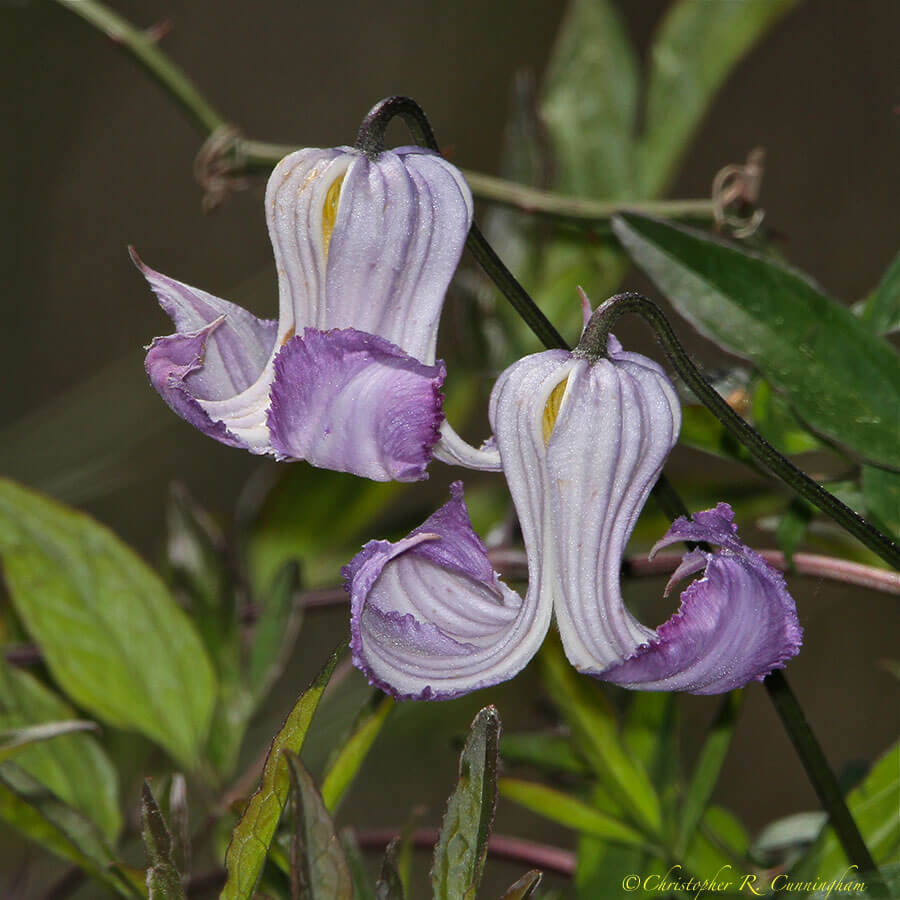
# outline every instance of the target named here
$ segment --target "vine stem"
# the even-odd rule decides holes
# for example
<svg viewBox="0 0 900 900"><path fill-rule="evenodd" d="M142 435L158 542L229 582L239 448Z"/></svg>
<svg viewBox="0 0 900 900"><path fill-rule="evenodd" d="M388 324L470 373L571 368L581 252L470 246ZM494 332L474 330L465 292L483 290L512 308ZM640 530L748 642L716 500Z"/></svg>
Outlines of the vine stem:
<svg viewBox="0 0 900 900"><path fill-rule="evenodd" d="M715 216L715 202L711 199L696 199L620 202L613 203L584 199L533 188L483 173L463 169L463 174L476 197L485 201L515 208L526 213L564 221L587 227L608 223L616 213L627 211L685 221L712 222ZM204 96L183 70L164 53L153 36L143 31L98 0L56 0L57 3L106 35L139 63L175 99L194 125L207 138L229 127L231 123ZM285 156L297 149L295 145L258 141L238 135L228 145L230 160L229 173L234 176L258 172L268 172Z"/></svg>
<svg viewBox="0 0 900 900"><path fill-rule="evenodd" d="M651 325L673 368L698 398L761 464L800 495L830 517L893 567L900 568L900 548L890 539L813 480L782 455L732 409L706 380L683 347L661 309L649 299L638 293L626 292L610 298L595 311L585 330L576 355L595 359L605 354L609 333L616 321L625 314L637 314Z"/></svg>

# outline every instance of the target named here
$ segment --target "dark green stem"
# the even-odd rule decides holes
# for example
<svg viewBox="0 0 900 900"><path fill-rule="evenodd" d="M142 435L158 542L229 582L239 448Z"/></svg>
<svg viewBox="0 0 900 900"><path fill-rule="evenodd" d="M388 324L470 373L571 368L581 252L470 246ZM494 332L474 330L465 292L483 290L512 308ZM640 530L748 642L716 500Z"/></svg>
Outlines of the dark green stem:
<svg viewBox="0 0 900 900"><path fill-rule="evenodd" d="M868 879L868 895L879 898L891 896L848 808L839 785L810 726L796 697L782 672L778 669L765 678L764 684L770 698L787 732L823 807L828 811L830 824L837 836L849 862L858 868L860 875Z"/></svg>
<svg viewBox="0 0 900 900"><path fill-rule="evenodd" d="M621 316L630 313L638 314L652 326L673 368L697 397L762 465L792 488L795 492L825 513L888 563L900 569L900 550L895 543L813 480L782 455L738 415L728 405L702 375L678 340L671 326L658 306L640 294L629 292L613 296L595 311L585 331L576 353L582 356L596 359L604 355L610 330Z"/></svg>

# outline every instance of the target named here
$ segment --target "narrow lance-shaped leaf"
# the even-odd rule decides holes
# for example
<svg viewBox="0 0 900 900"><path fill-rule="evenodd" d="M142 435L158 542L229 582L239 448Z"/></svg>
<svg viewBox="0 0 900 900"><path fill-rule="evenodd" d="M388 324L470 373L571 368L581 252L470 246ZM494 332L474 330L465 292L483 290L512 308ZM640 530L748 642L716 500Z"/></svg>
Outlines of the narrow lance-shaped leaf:
<svg viewBox="0 0 900 900"><path fill-rule="evenodd" d="M653 833L659 833L662 819L659 800L644 769L630 757L622 745L613 712L597 684L578 674L568 663L558 642L547 640L539 655L544 675L544 683L568 724L579 752L583 755L615 801L646 829Z"/></svg>
<svg viewBox="0 0 900 900"><path fill-rule="evenodd" d="M38 725L0 731L0 762L10 759L32 745L73 733L91 731L95 732L99 730L95 723L83 720L49 722Z"/></svg>
<svg viewBox="0 0 900 900"><path fill-rule="evenodd" d="M785 394L794 410L809 427L869 462L900 469L900 357L885 340L876 336L845 307L831 299L797 271L732 246L694 230L633 214L624 214L614 220L615 232L636 263L648 274L679 312L701 333L725 349L753 362L773 385Z"/></svg>
<svg viewBox="0 0 900 900"><path fill-rule="evenodd" d="M527 900L534 896L542 880L542 873L538 870L532 870L526 873L507 889L507 890L499 900Z"/></svg>
<svg viewBox="0 0 900 900"><path fill-rule="evenodd" d="M344 742L339 752L329 766L323 779L321 791L326 808L333 813L358 772L394 705L393 699L377 691L377 705L364 711L357 722L350 737Z"/></svg>
<svg viewBox="0 0 900 900"><path fill-rule="evenodd" d="M401 839L398 837L391 841L386 849L379 878L376 884L376 900L404 900L405 895L404 888L398 865L398 857L401 843Z"/></svg>
<svg viewBox="0 0 900 900"><path fill-rule="evenodd" d="M474 898L480 882L495 811L497 795L497 774L501 725L497 710L491 705L479 711L473 722L460 758L458 783L454 792L449 799L435 851L431 875L434 900L456 900Z"/></svg>
<svg viewBox="0 0 900 900"><path fill-rule="evenodd" d="M873 293L865 303L862 313L862 321L877 334L888 334L900 329L900 253L898 253L884 275L881 281Z"/></svg>
<svg viewBox="0 0 900 900"><path fill-rule="evenodd" d="M0 763L0 816L22 834L48 851L77 865L94 878L122 897L141 898L141 892L119 868L116 858L95 825L75 810L61 801L14 762Z"/></svg>
<svg viewBox="0 0 900 900"><path fill-rule="evenodd" d="M176 759L190 767L196 766L214 704L215 678L205 650L187 615L176 605L156 574L111 532L87 516L4 479L0 483L0 554L14 607L32 638L39 644L55 681L81 706L113 726L139 731L166 748Z"/></svg>
<svg viewBox="0 0 900 900"><path fill-rule="evenodd" d="M264 866L267 853L289 794L290 780L283 751L298 753L302 747L313 715L337 663L346 648L346 642L335 650L322 670L307 690L301 695L274 739L267 755L259 788L253 795L234 829L225 859L227 879L219 900L248 900L252 897Z"/></svg>
<svg viewBox="0 0 900 900"><path fill-rule="evenodd" d="M291 854L292 896L306 900L353 900L353 884L349 868L331 819L311 777L298 757L289 750L282 751L287 764L290 779L293 812Z"/></svg>
<svg viewBox="0 0 900 900"><path fill-rule="evenodd" d="M184 900L185 895L180 875L173 861L173 844L171 835L147 781L142 784L142 816L143 828L142 835L149 862L146 877L149 900Z"/></svg>
<svg viewBox="0 0 900 900"><path fill-rule="evenodd" d="M573 749L571 740L568 736L542 733L505 735L501 741L500 750L501 756L507 763L531 765L549 772L565 772L577 775L586 775L591 771L586 763Z"/></svg>
<svg viewBox="0 0 900 900"><path fill-rule="evenodd" d="M57 798L75 809L95 824L110 843L114 844L121 829L122 821L119 806L119 787L117 771L98 741L90 734L72 734L33 744L15 755L16 765L55 794ZM43 728L45 723L75 718L75 710L28 672L8 666L0 658L0 728L11 730L31 726Z"/></svg>
<svg viewBox="0 0 900 900"><path fill-rule="evenodd" d="M743 691L732 691L723 698L716 717L711 726L693 773L682 808L677 847L682 854L687 849L710 800L728 751L743 701Z"/></svg>
<svg viewBox="0 0 900 900"><path fill-rule="evenodd" d="M371 880L366 863L352 829L346 828L340 832L340 839L345 858L347 862L353 884L353 892L354 900L376 900L375 888Z"/></svg>
<svg viewBox="0 0 900 900"><path fill-rule="evenodd" d="M644 137L637 148L644 195L653 196L665 187L690 140L723 83L735 66L767 29L795 4L797 0L750 0L746 2L708 2L704 0L679 0L671 4L652 44L648 79Z"/></svg>
<svg viewBox="0 0 900 900"><path fill-rule="evenodd" d="M646 847L647 841L638 831L593 807L575 797L539 783L503 777L499 783L500 794L505 798L513 801L545 818L584 834L630 847Z"/></svg>

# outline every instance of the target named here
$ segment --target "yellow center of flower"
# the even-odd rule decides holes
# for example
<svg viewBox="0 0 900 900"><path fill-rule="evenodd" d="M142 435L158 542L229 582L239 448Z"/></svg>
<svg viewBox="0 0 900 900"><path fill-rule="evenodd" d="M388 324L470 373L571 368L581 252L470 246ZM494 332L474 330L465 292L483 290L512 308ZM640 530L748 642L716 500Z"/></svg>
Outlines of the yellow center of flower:
<svg viewBox="0 0 900 900"><path fill-rule="evenodd" d="M560 410L568 380L568 376L554 388L549 397L545 406L542 419L542 432L545 445L548 444Z"/></svg>
<svg viewBox="0 0 900 900"><path fill-rule="evenodd" d="M342 175L334 181L328 189L325 198L322 216L322 229L325 255L327 259L330 243L335 224L343 179L345 175Z"/></svg>

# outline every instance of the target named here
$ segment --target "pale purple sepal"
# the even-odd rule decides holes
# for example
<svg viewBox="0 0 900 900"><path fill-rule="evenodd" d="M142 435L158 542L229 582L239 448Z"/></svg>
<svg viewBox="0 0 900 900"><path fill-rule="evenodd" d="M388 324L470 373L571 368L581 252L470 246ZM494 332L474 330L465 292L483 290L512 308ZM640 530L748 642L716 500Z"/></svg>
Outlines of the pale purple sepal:
<svg viewBox="0 0 900 900"><path fill-rule="evenodd" d="M705 542L721 546L719 552L689 551L674 577L695 573L705 561L705 574L682 593L680 609L657 630L657 637L640 647L628 660L601 673L597 676L634 689L687 691L699 694L721 693L743 686L753 680L760 680L798 653L803 638L795 606L786 588L784 577L738 539L730 506L721 502L715 509L696 513L691 521L680 517L656 547L684 540Z"/></svg>
<svg viewBox="0 0 900 900"><path fill-rule="evenodd" d="M472 528L464 502L461 482L451 485L451 500L400 542L370 541L342 571L351 597L351 646L354 664L366 674L371 682L400 699L448 699L510 679L531 659L546 634L550 618L550 599L540 604L526 600L503 584L492 570L484 546Z"/></svg>
<svg viewBox="0 0 900 900"><path fill-rule="evenodd" d="M428 367L383 338L351 329L323 332L307 328L302 336L293 337L276 355L267 422L272 447L280 457L303 459L319 467L352 473L378 481L410 481L423 479L443 422L441 386L446 373L442 361Z"/></svg>

